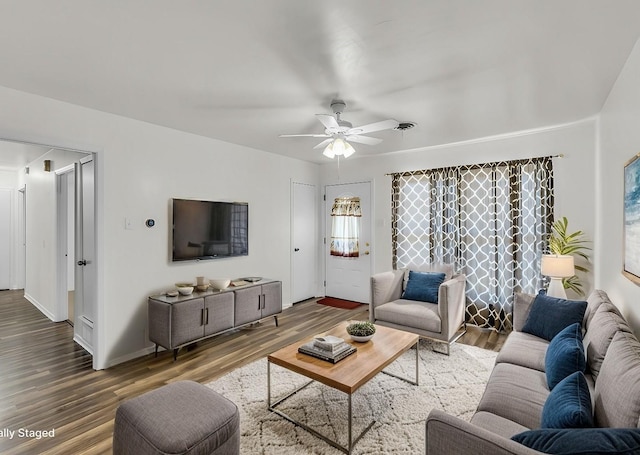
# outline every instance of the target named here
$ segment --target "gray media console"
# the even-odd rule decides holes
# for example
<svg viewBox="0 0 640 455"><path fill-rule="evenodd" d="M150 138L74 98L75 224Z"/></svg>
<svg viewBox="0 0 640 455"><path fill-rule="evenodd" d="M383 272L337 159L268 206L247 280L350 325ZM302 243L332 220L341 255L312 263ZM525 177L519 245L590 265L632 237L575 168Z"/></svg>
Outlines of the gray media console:
<svg viewBox="0 0 640 455"><path fill-rule="evenodd" d="M203 292L195 292L187 296L170 297L165 295L151 296L148 300L149 338L155 345L156 357L159 346L172 350L175 361L180 348L206 338L253 323L270 316L274 316L276 327L278 323L277 316L282 310L282 282L264 279L257 282L241 286L232 287L219 291L208 290Z"/></svg>

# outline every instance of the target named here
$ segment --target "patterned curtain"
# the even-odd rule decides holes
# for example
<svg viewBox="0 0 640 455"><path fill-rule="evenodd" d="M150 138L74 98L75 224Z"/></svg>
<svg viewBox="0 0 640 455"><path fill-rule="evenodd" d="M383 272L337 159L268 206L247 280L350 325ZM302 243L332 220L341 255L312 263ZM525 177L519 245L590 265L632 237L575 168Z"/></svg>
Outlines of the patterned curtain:
<svg viewBox="0 0 640 455"><path fill-rule="evenodd" d="M332 226L330 252L331 256L352 257L359 257L359 244L360 222L362 214L361 210L360 199L356 197L351 198L347 197L336 198L331 210Z"/></svg>
<svg viewBox="0 0 640 455"><path fill-rule="evenodd" d="M543 278L540 273L540 259L546 248L553 218L553 170L551 157L453 167L392 174L392 241L394 270L412 264L422 264L438 262L455 264L455 269L467 276L467 299L466 320L472 324L504 330L511 330L513 296L515 292L537 293L541 286Z"/></svg>

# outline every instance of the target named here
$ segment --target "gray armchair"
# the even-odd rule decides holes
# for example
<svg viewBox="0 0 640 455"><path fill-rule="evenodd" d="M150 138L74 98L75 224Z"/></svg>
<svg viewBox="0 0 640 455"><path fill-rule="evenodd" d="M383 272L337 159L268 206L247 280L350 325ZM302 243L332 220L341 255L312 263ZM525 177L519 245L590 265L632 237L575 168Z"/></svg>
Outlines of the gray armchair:
<svg viewBox="0 0 640 455"><path fill-rule="evenodd" d="M449 264L432 264L427 266L411 267L405 270L397 270L376 274L371 277L372 295L372 301L369 313L371 322L382 325L418 334L422 337L444 343L446 347L446 355L450 354L450 345L466 332L466 326L464 318L466 298L465 296L466 278L463 274L453 275L453 266ZM408 277L409 270L422 271L445 272L445 281L438 287L438 302L433 303L402 298Z"/></svg>

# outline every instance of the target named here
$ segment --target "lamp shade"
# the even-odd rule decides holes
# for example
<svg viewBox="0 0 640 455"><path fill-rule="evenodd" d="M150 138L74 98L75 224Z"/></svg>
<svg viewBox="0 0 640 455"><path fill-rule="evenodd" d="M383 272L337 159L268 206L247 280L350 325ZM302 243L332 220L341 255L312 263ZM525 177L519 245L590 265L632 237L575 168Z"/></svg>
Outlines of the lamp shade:
<svg viewBox="0 0 640 455"><path fill-rule="evenodd" d="M574 260L573 256L569 255L542 255L541 266L541 273L546 276L560 278L570 277L575 275Z"/></svg>

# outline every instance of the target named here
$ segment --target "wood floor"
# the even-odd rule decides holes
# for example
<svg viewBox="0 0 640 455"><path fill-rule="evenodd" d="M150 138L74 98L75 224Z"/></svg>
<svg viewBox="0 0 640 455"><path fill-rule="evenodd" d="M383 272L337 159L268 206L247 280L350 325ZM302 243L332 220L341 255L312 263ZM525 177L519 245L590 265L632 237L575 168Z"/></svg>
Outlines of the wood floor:
<svg viewBox="0 0 640 455"><path fill-rule="evenodd" d="M93 371L91 356L72 341L73 329L68 323L52 323L25 299L22 291L0 291L0 454L110 454L115 411L120 402L173 381L186 379L207 383L234 369L260 358L309 334L319 333L343 320L368 318L367 305L350 311L318 304L313 300L297 304L279 315L279 328L274 327L273 319L201 342L192 350L181 350L177 361L173 363L171 351L161 352L156 359L152 354L100 371ZM498 351L507 335L470 327L460 342ZM39 438L17 437L19 430L55 430L55 436ZM9 431L16 431L12 439Z"/></svg>

